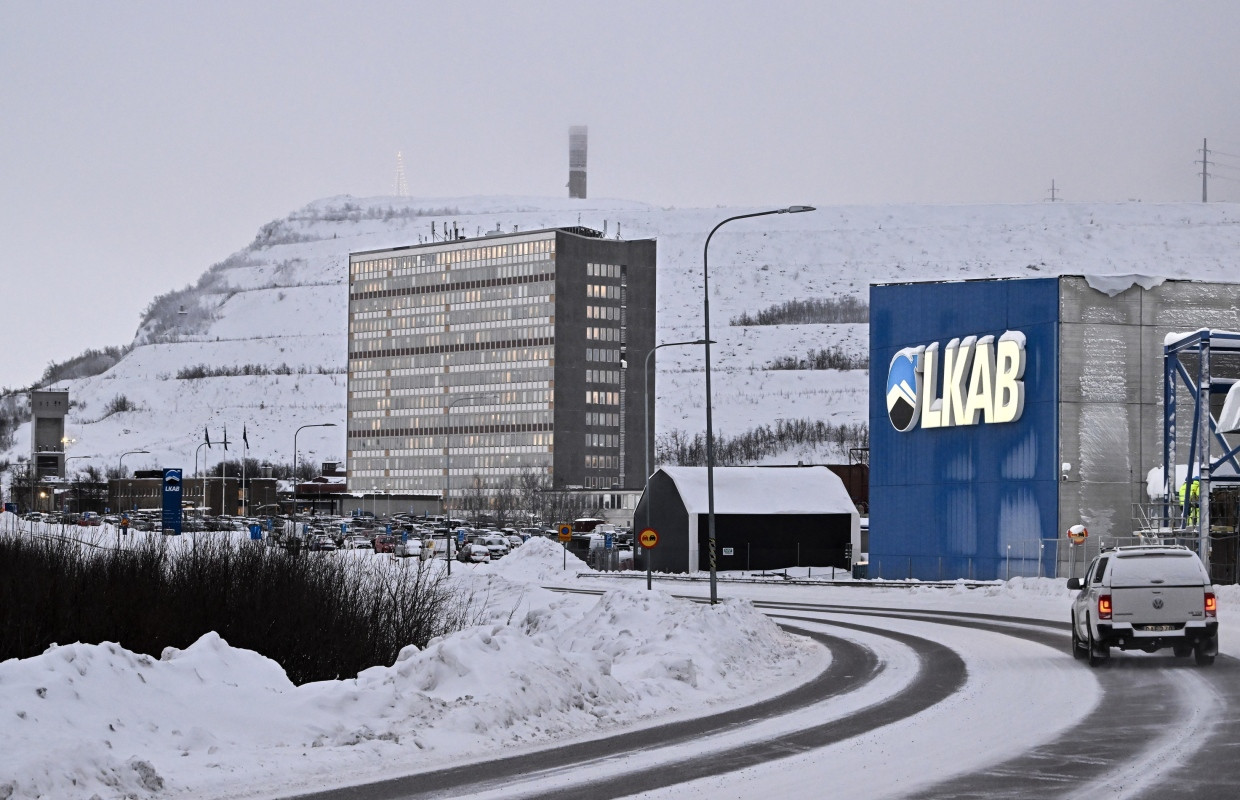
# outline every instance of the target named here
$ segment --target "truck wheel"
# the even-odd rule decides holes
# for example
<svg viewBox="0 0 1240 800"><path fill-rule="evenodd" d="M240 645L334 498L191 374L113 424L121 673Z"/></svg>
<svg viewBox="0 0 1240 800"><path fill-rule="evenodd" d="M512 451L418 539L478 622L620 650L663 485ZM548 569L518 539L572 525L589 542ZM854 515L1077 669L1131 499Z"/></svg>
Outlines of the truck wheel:
<svg viewBox="0 0 1240 800"><path fill-rule="evenodd" d="M1194 655L1196 666L1209 666L1213 665L1217 648L1217 639L1208 639L1199 641L1194 648Z"/></svg>
<svg viewBox="0 0 1240 800"><path fill-rule="evenodd" d="M1095 640L1091 624L1088 629L1088 662L1090 667L1097 667L1106 663L1109 659L1109 647L1099 644Z"/></svg>
<svg viewBox="0 0 1240 800"><path fill-rule="evenodd" d="M1087 653L1085 647L1086 643L1081 640L1078 633L1076 621L1074 615L1071 620L1072 634L1072 654L1075 659L1084 659Z"/></svg>
<svg viewBox="0 0 1240 800"><path fill-rule="evenodd" d="M1173 646L1173 653L1175 657L1184 658L1194 654L1194 649L1192 645L1188 644L1179 644Z"/></svg>

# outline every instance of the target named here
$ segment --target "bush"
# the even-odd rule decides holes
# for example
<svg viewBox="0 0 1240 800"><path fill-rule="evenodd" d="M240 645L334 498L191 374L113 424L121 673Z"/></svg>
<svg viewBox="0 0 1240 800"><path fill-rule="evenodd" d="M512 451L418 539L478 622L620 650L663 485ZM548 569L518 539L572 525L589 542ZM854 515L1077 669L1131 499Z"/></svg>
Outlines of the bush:
<svg viewBox="0 0 1240 800"><path fill-rule="evenodd" d="M137 410L136 407L125 395L115 395L106 405L104 411L104 418L113 414Z"/></svg>
<svg viewBox="0 0 1240 800"><path fill-rule="evenodd" d="M775 370L818 370L833 369L838 370L869 369L869 363L868 356L850 356L837 346L829 350L825 349L811 350L807 353L807 359L800 359L790 356L778 359L770 364L767 368Z"/></svg>
<svg viewBox="0 0 1240 800"><path fill-rule="evenodd" d="M95 376L107 371L132 350L132 346L118 346L99 349L88 349L79 355L60 363L53 362L46 367L38 385L44 386L63 380L77 379Z"/></svg>
<svg viewBox="0 0 1240 800"><path fill-rule="evenodd" d="M799 445L810 444L827 444L842 452L850 448L868 448L868 424L835 424L805 419L779 420L774 428L768 425L760 426L734 437L715 436L715 464L723 466L752 464L767 456L780 453ZM659 463L681 466L705 466L705 435L699 432L691 440L683 431L675 430L656 440L656 456Z"/></svg>
<svg viewBox="0 0 1240 800"><path fill-rule="evenodd" d="M752 316L746 313L732 319L729 324L736 326L795 324L852 323L869 323L869 305L851 296L845 296L838 299L827 298L823 299L791 300L759 312Z"/></svg>
<svg viewBox="0 0 1240 800"><path fill-rule="evenodd" d="M431 639L476 622L471 597L446 582L443 571L429 563L388 560L342 561L329 554L290 554L282 549L230 542L213 537L170 540L157 535L138 539L126 549L81 544L75 540L35 539L20 533L0 534L0 602L6 613L0 618L0 659L32 657L56 642L116 642L130 650L159 657L165 647L186 648L206 632L216 631L234 647L251 649L279 662L294 683L351 676L370 666L393 663L401 648L411 643L423 648Z"/></svg>

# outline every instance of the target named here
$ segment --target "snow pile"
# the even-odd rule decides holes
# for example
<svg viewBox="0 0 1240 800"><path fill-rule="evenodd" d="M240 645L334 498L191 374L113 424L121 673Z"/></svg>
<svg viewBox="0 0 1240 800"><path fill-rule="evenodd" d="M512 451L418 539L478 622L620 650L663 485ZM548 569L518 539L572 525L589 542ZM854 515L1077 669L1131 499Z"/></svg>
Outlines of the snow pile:
<svg viewBox="0 0 1240 800"><path fill-rule="evenodd" d="M591 571L588 565L573 553L566 553L563 545L544 537L533 537L500 559L479 567L479 570L502 576L510 580L531 583L544 583L558 581L573 577L579 572Z"/></svg>
<svg viewBox="0 0 1240 800"><path fill-rule="evenodd" d="M425 650L406 647L393 665L369 668L354 678L293 686L276 663L253 652L233 648L212 632L185 650L167 649L160 660L132 653L115 644L53 646L37 657L0 663L0 798L85 797L222 796L298 785L319 787L374 773L376 763L407 772L510 746L599 733L616 725L767 693L800 675L822 655L814 646L788 635L742 600L709 608L657 592L614 591L599 599L557 595L481 573L453 578L491 589L526 590L527 611L432 641ZM524 560L530 567L547 560L536 541Z"/></svg>
<svg viewBox="0 0 1240 800"><path fill-rule="evenodd" d="M293 721L270 713L273 702L294 689L278 664L255 653L231 648L212 632L184 651L168 648L160 660L128 651L116 644L53 646L36 658L0 662L0 717L5 720L0 740L0 797L103 797L150 796L166 788L165 770L192 755L195 762L227 760L232 749L249 749L289 738L298 728Z"/></svg>

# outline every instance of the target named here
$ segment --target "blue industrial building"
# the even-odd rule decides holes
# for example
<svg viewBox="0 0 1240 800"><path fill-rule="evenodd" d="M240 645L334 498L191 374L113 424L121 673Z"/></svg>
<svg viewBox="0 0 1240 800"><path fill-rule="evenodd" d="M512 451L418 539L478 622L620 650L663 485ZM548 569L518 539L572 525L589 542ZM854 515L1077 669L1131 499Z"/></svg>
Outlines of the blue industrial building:
<svg viewBox="0 0 1240 800"><path fill-rule="evenodd" d="M869 572L871 577L945 579L1067 574L1102 544L1133 533L1135 508L1147 503L1151 469L1161 469L1163 342L1168 333L1202 327L1240 330L1240 286L1133 276L1061 276L1051 278L875 285L870 292L870 467ZM1063 531L1079 522L1091 535L1085 544L1069 548Z"/></svg>

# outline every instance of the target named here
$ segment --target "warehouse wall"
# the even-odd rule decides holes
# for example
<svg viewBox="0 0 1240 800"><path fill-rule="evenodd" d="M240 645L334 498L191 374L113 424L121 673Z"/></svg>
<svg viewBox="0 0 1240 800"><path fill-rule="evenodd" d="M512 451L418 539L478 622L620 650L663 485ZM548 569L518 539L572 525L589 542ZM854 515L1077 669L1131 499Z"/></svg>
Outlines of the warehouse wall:
<svg viewBox="0 0 1240 800"><path fill-rule="evenodd" d="M872 286L870 336L870 430L871 440L870 575L895 578L912 577L925 579L988 578L1038 573L1041 539L1056 536L1059 468L1057 397L1059 283L1053 279L980 281ZM998 335L1017 330L1026 336L1025 409L1016 422L931 429L896 430L888 416L886 402L888 366L899 349L971 335Z"/></svg>
<svg viewBox="0 0 1240 800"><path fill-rule="evenodd" d="M1147 503L1146 478L1150 470L1162 465L1163 399L1163 344L1166 334L1208 328L1240 330L1240 285L1168 280L1148 290L1136 285L1112 297L1090 287L1083 277L1065 276L1060 279L1060 413L1061 417L1060 460L1072 466L1061 475L1059 509L1060 531L1080 522L1090 530L1085 553L1075 555L1078 563L1092 555L1108 538L1129 536L1134 528L1135 504ZM1182 387L1176 392L1182 462L1187 461L1187 446L1193 407Z"/></svg>

